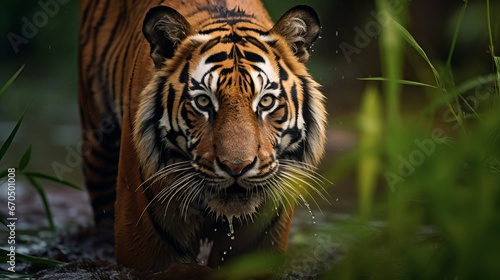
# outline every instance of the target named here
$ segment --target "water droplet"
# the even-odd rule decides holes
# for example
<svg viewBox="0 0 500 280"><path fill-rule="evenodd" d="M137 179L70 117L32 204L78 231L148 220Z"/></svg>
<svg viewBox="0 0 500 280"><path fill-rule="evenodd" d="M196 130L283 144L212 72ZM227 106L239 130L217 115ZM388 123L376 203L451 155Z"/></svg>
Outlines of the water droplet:
<svg viewBox="0 0 500 280"><path fill-rule="evenodd" d="M228 221L229 225L230 235L234 234L233 221L233 216L229 216L231 217L228 217Z"/></svg>
<svg viewBox="0 0 500 280"><path fill-rule="evenodd" d="M271 245L275 245L275 242L273 241L271 241Z"/></svg>
<svg viewBox="0 0 500 280"><path fill-rule="evenodd" d="M307 202L302 195L298 196L300 197L304 204L307 208L309 212L311 215L312 219L312 223L314 224L316 223L315 218L315 216L310 207L310 204L308 203Z"/></svg>
<svg viewBox="0 0 500 280"><path fill-rule="evenodd" d="M216 229L215 227L214 232L217 232L217 228Z"/></svg>
<svg viewBox="0 0 500 280"><path fill-rule="evenodd" d="M339 201L339 198L336 198L336 201Z"/></svg>
<svg viewBox="0 0 500 280"><path fill-rule="evenodd" d="M234 234L232 237L231 235L231 240L234 240L235 238Z"/></svg>
<svg viewBox="0 0 500 280"><path fill-rule="evenodd" d="M339 34L339 32L337 30L335 33L335 36L338 36Z"/></svg>
<svg viewBox="0 0 500 280"><path fill-rule="evenodd" d="M227 253L227 251L225 251L224 250L223 255L226 255Z"/></svg>
<svg viewBox="0 0 500 280"><path fill-rule="evenodd" d="M232 250L232 246L231 247L230 245L229 250Z"/></svg>
<svg viewBox="0 0 500 280"><path fill-rule="evenodd" d="M224 257L223 258L222 256L221 261L224 261Z"/></svg>

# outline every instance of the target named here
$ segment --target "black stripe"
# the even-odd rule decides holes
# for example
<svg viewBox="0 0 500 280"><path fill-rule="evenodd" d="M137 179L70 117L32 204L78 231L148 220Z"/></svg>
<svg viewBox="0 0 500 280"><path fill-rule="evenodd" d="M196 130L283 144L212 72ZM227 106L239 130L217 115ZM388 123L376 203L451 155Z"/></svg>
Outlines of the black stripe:
<svg viewBox="0 0 500 280"><path fill-rule="evenodd" d="M227 24L231 26L235 25L239 23L252 23L252 21L248 19L236 18L232 18L228 19L221 19L213 21L212 24Z"/></svg>
<svg viewBox="0 0 500 280"><path fill-rule="evenodd" d="M117 182L116 178L114 178L108 181L93 182L87 181L85 185L86 185L87 190L90 192L99 192L106 191L112 189L114 189L116 186L116 182Z"/></svg>
<svg viewBox="0 0 500 280"><path fill-rule="evenodd" d="M264 71L259 67L255 65L251 64L250 67L256 71L259 72L264 73Z"/></svg>
<svg viewBox="0 0 500 280"><path fill-rule="evenodd" d="M97 61L97 69L96 69L105 102L106 100L105 104L107 111L115 112L112 107L114 104L114 100L115 92L110 92L109 87L111 83L111 88L114 88L113 77L110 78L104 70L105 66L108 66L105 62L106 58L114 52L111 48L120 26L119 23L123 21L125 14L120 12L116 22L110 25L114 26L108 39L105 44L98 60L93 59L89 61ZM109 1L105 4L107 4L105 11L99 20L98 24L95 28L95 36L99 36L99 31L104 23L105 20L111 20L106 17L106 13L109 7ZM112 50L111 54L109 53L110 49ZM97 50L92 50L97 53ZM93 64L90 62L89 66Z"/></svg>
<svg viewBox="0 0 500 280"><path fill-rule="evenodd" d="M197 260L194 254L176 239L159 223L157 218L153 210L153 207L147 207L147 211L153 226L156 231L160 237L168 243L174 250L177 254L184 258L188 258L194 262ZM153 200L154 196L151 189L145 186L143 186L146 197L149 204Z"/></svg>
<svg viewBox="0 0 500 280"><path fill-rule="evenodd" d="M278 83L274 82L269 82L271 83L266 84L265 88L269 90L275 90L279 88Z"/></svg>
<svg viewBox="0 0 500 280"><path fill-rule="evenodd" d="M289 76L288 72L282 67L281 63L278 63L279 74L281 82L282 81L284 81L288 80Z"/></svg>
<svg viewBox="0 0 500 280"><path fill-rule="evenodd" d="M227 44L228 43L238 43L242 42L243 38L240 36L234 33L232 33L228 35L223 37L221 40L221 43Z"/></svg>
<svg viewBox="0 0 500 280"><path fill-rule="evenodd" d="M253 52L248 51L244 51L243 53L246 60L247 60L254 63L264 63L265 61L263 57L258 54L257 54Z"/></svg>
<svg viewBox="0 0 500 280"><path fill-rule="evenodd" d="M91 203L94 210L94 211L98 211L100 207L101 208L105 208L101 206L103 206L111 204L114 204L114 202L116 198L116 191L112 191L103 195L102 194L97 197L94 197L94 198ZM97 215L99 215L99 213L94 213Z"/></svg>
<svg viewBox="0 0 500 280"><path fill-rule="evenodd" d="M100 145L102 147L106 150L107 156L109 159L118 158L118 152L119 154L121 133L120 124L116 121L113 122L114 127L113 130L108 133L103 133L103 138ZM100 151L96 151L96 154L101 155ZM110 155L112 152L113 156L111 158Z"/></svg>
<svg viewBox="0 0 500 280"><path fill-rule="evenodd" d="M276 124L282 124L288 120L288 105L287 107L285 104L281 105L280 105L274 110L277 111L283 108L285 110L282 118L278 120L275 120ZM277 128L278 131L282 131L282 128Z"/></svg>
<svg viewBox="0 0 500 280"><path fill-rule="evenodd" d="M294 83L291 89L290 95L291 97L291 101L293 102L293 106L294 106L296 112L295 117L296 124L297 126L299 114L298 113L299 108L298 99L297 89L297 85Z"/></svg>
<svg viewBox="0 0 500 280"><path fill-rule="evenodd" d="M206 63L216 63L221 62L228 59L228 54L225 52L221 52L214 54L210 56L206 59Z"/></svg>
<svg viewBox="0 0 500 280"><path fill-rule="evenodd" d="M215 173L215 169L211 166L206 165L200 162L196 162L197 165L201 168L203 168L213 173Z"/></svg>
<svg viewBox="0 0 500 280"><path fill-rule="evenodd" d="M97 22L96 26L90 31L91 35L89 39L94 39L92 38L97 37L107 15L107 11L108 11L110 5L110 1L107 1L104 8L102 13L101 16ZM91 69L97 60L96 56L98 52L97 49L97 41L99 40L94 40L94 42L92 46L91 57L89 61L90 63L87 65L85 73L91 73ZM92 85L93 83L93 77L89 77L88 85Z"/></svg>
<svg viewBox="0 0 500 280"><path fill-rule="evenodd" d="M173 124L173 111L175 98L176 94L175 89L174 89L172 84L171 84L168 90L167 103L167 108L165 113L168 114L169 118L169 124L172 130L174 129ZM166 78L164 78L165 80L166 82Z"/></svg>
<svg viewBox="0 0 500 280"><path fill-rule="evenodd" d="M294 128L291 128L284 130L282 134L282 138L287 135L291 136L290 144L296 143L297 142L301 140L302 136L302 135L298 129L297 127L292 127Z"/></svg>
<svg viewBox="0 0 500 280"><path fill-rule="evenodd" d="M264 44L257 39L253 37L249 36L247 36L246 38L245 36L245 40L249 42L254 45L262 51L266 53L266 54L269 53L267 48L266 48Z"/></svg>
<svg viewBox="0 0 500 280"><path fill-rule="evenodd" d="M311 103L311 98L309 90L309 84L306 77L300 76L301 82L302 80L303 98L302 111L303 117L305 124L305 131L310 131L310 130L309 126L313 125L316 126L320 124L314 123L314 118L313 116L314 112L312 112L311 106L310 101ZM307 140L305 143L305 149L304 153L309 153L312 149L309 142Z"/></svg>
<svg viewBox="0 0 500 280"><path fill-rule="evenodd" d="M291 151L290 150L286 151L278 156L281 158L295 160L299 161L303 161L304 159L304 142L301 142L297 148Z"/></svg>
<svg viewBox="0 0 500 280"><path fill-rule="evenodd" d="M220 42L221 37L220 36L206 42L205 44L200 51L200 54L203 54L210 49L216 45Z"/></svg>
<svg viewBox="0 0 500 280"><path fill-rule="evenodd" d="M129 54L129 50L134 49L135 51L135 48L131 48L131 47L133 40L129 39L125 48L125 51L122 58L120 60L124 62L128 60ZM126 78L130 83L131 79L125 75L125 71L123 71L122 74L120 82L122 91L126 86L126 82L127 84ZM123 109L123 94L119 94L119 104L120 112L122 107ZM134 71L135 71L137 60L136 61L135 59L134 64L132 71ZM118 112L118 109L113 112ZM126 38L129 36L122 36ZM133 77L133 72L132 73L131 77L132 75Z"/></svg>
<svg viewBox="0 0 500 280"><path fill-rule="evenodd" d="M104 201L93 200L92 205L94 213L94 223L98 226L100 222L104 220L108 220L113 221L115 217L114 202L114 197L113 199L106 202L106 204L103 204ZM99 203L94 203L96 201Z"/></svg>
<svg viewBox="0 0 500 280"><path fill-rule="evenodd" d="M117 166L118 160L111 162L106 162L105 161L103 165L98 165L100 166L94 164L91 159L86 158L85 162L84 163L84 169L85 167L87 171L94 173L92 174L97 174L101 177L107 177L116 178L118 172L116 171L118 170ZM104 165L107 167L102 166Z"/></svg>
<svg viewBox="0 0 500 280"><path fill-rule="evenodd" d="M180 74L179 78L179 82L183 84L186 84L188 82L189 76L189 61L187 61L184 66Z"/></svg>
<svg viewBox="0 0 500 280"><path fill-rule="evenodd" d="M268 35L269 33L270 32L260 30L260 29L253 28L247 27L238 27L237 30L242 31L250 31L258 33L260 35Z"/></svg>
<svg viewBox="0 0 500 280"><path fill-rule="evenodd" d="M80 23L82 30L80 31L80 46L83 46L87 44L91 38L93 38L90 33L91 29L87 29L85 33L82 33L84 26L85 23L88 23L93 22L93 18L96 14L95 9L99 6L99 2L95 1L89 1L83 11ZM90 14L93 17L90 19L88 19Z"/></svg>
<svg viewBox="0 0 500 280"><path fill-rule="evenodd" d="M186 136L182 134L183 133L177 131L171 130L165 136L169 141L171 144L175 146L175 148L176 148L181 151L183 150L178 144L178 140L177 140L179 136L186 138ZM186 140L187 142L187 139Z"/></svg>
<svg viewBox="0 0 500 280"><path fill-rule="evenodd" d="M158 125L158 123L162 116L163 111L162 102L162 98L166 77L159 77L156 83L155 98L154 104L153 111L151 116L145 123L141 124L140 132L141 136L145 137L144 136L148 130L153 129L155 132Z"/></svg>
<svg viewBox="0 0 500 280"><path fill-rule="evenodd" d="M155 147L162 150L165 145L163 145L163 141L164 139L161 128L159 126L160 119L161 119L164 113L164 110L162 105L163 89L164 80L160 78L160 83L162 84L161 89L161 91L158 91L156 95L155 101L155 105L152 130L153 128L155 135ZM156 164L158 169L159 169L161 164L164 159L162 161L162 153L160 153L160 155ZM152 149L151 152L152 153L156 152L156 149ZM148 157L152 157L151 153Z"/></svg>
<svg viewBox="0 0 500 280"><path fill-rule="evenodd" d="M227 28L217 27L219 28L214 28L200 31L199 34L208 34L219 31L229 31L229 29Z"/></svg>

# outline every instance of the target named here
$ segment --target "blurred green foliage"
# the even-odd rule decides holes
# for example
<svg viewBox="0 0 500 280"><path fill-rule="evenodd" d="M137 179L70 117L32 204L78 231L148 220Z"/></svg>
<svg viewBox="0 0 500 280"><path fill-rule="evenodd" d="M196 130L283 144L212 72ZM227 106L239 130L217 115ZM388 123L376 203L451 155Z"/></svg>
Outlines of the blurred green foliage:
<svg viewBox="0 0 500 280"><path fill-rule="evenodd" d="M498 235L500 224L498 217L500 210L500 69L498 47L500 36L500 21L496 16L500 7L498 2L485 1L481 10L486 21L481 32L487 39L482 49L489 50L489 71L483 74L483 68L472 71L454 63L457 53L461 48L463 27L469 29L464 21L468 14L468 2L464 1L458 12L448 47L448 54L442 60L431 57L405 26L412 24L409 18L394 17L389 23L382 26L380 44L382 77L370 77L362 80L380 81L380 87L369 84L363 94L357 125L360 139L357 147L326 169L325 176L335 182L354 171L358 172L355 183L358 187L358 208L351 217L326 227L320 231L330 237L330 244L323 244L303 252L305 258L317 254L317 250L340 243L346 252L321 276L315 276L325 279L500 279L500 239ZM409 114L406 110L409 104L403 103L405 95L417 91L428 103L416 108L417 114ZM420 65L418 74L408 76L404 69L415 64ZM376 0L379 13L390 1ZM305 239L312 241L318 232L313 230L314 234ZM474 57L483 54L468 53ZM381 109L389 113L382 116ZM412 77L424 77L420 81ZM312 265L303 259L303 264Z"/></svg>
<svg viewBox="0 0 500 280"><path fill-rule="evenodd" d="M423 109L427 113L445 112L435 115L434 121L429 123L415 123L411 117L406 121L400 118L402 105L388 102L385 110L397 112L391 116L399 115L397 122L381 118L368 104L360 113L364 117L359 130L362 138L373 134L373 128L383 134L383 143L390 143L357 154L360 163L376 157L380 163L379 176L374 176L371 166L359 164L358 185L366 178L381 186L381 200L369 211L362 202L360 212L361 221L376 217L386 223L378 230L373 230L371 235L362 237L348 247L346 257L332 268L326 275L324 279L500 279L500 240L498 236L500 221L496 215L500 210L500 124L498 117L500 110L499 65L494 62L499 58L494 51L499 32L499 20L491 17L499 7L497 2L494 10L487 4L483 12L490 28L482 31L490 38L489 44L491 63L491 75L470 77L470 81L462 82L453 78L457 70L451 63L461 30L463 17L467 10L466 0L457 21L447 61L441 62L442 67L435 67L433 62L414 38L403 26L396 22L384 26L382 33L397 34L390 42L382 40L379 47L385 57L398 53L416 51L428 66L429 76L434 76L434 83L424 84L419 81L412 86L425 86L445 108L433 112ZM401 82L404 65L396 60L384 60L382 65L389 73L400 73L393 76L371 79L384 81L385 85L396 84L412 84L413 81ZM373 90L366 88L364 102L376 106ZM401 89L393 90L385 88L384 96L386 100L405 92ZM360 188L360 197L375 200L375 196L366 188ZM406 42L406 52L402 44L396 44L397 40ZM382 8L386 0L377 0ZM402 50L394 50L395 45Z"/></svg>

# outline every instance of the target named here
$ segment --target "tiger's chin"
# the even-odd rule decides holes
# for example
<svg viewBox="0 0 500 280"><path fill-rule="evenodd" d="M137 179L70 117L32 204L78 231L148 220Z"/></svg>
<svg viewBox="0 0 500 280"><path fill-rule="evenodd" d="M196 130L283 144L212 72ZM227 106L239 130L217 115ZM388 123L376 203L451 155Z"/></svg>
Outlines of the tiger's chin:
<svg viewBox="0 0 500 280"><path fill-rule="evenodd" d="M216 215L217 218L224 216L228 218L252 218L258 211L261 206L264 202L263 196L257 192L245 190L245 189L235 184L223 191L217 192L208 192L205 196L205 204L208 210Z"/></svg>

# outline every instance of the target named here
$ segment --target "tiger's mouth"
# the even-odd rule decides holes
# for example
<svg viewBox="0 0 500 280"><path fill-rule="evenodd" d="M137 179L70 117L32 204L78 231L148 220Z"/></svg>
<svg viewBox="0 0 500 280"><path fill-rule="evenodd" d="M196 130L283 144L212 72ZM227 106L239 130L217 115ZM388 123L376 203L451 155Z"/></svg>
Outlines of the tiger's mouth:
<svg viewBox="0 0 500 280"><path fill-rule="evenodd" d="M233 216L238 217L247 216L251 216L255 214L264 201L264 198L262 193L258 187L246 188L234 183L232 185L224 189L218 189L214 187L209 188L205 194L205 204L209 210L213 212L218 216L223 215L227 217Z"/></svg>

